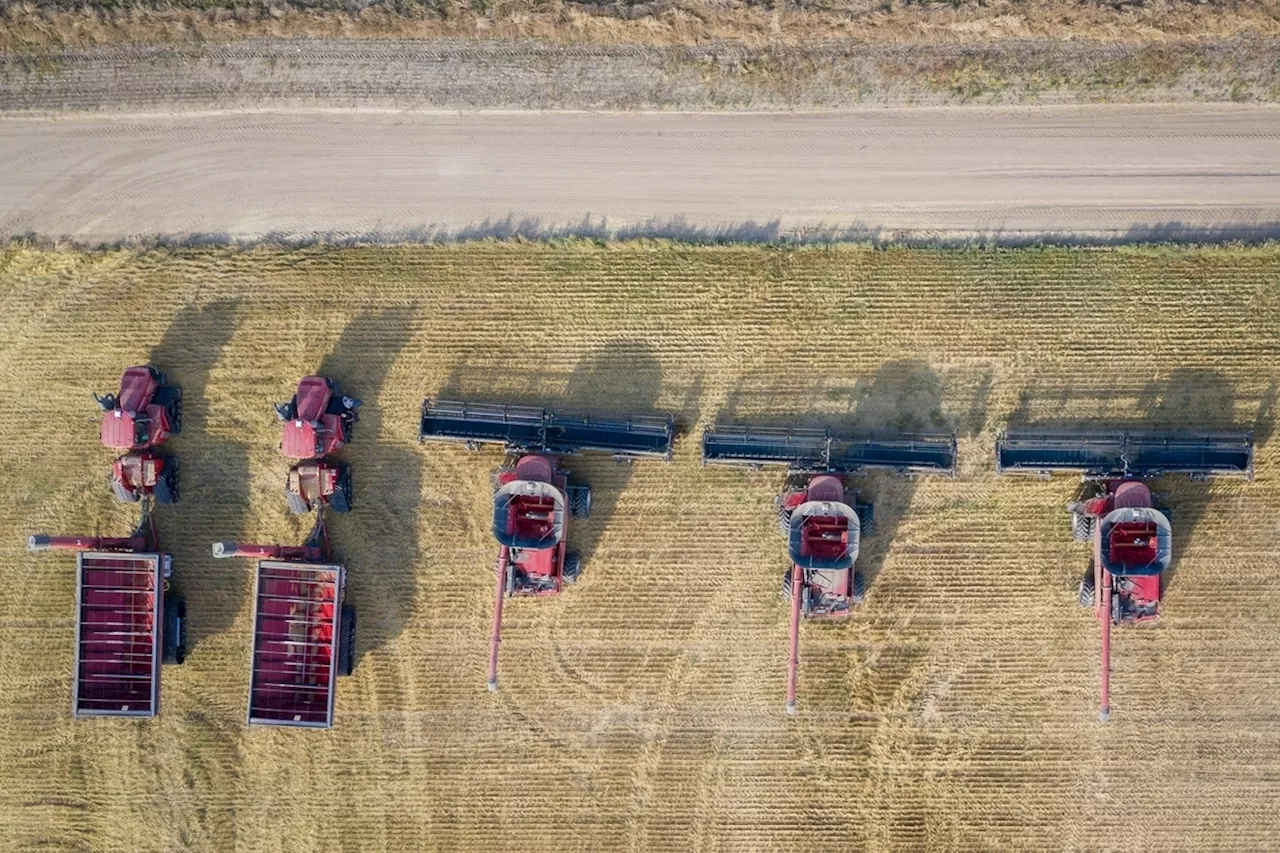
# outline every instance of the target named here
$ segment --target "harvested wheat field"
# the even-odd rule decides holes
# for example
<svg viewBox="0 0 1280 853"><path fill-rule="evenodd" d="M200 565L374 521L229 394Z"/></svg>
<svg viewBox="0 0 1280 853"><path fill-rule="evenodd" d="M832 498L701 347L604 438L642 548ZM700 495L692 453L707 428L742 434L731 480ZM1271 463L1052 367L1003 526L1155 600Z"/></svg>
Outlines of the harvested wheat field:
<svg viewBox="0 0 1280 853"><path fill-rule="evenodd" d="M1271 440L1280 370L1280 250L1258 249L943 251L568 243L353 249L116 251L97 255L15 248L0 253L0 432L5 470L0 500L0 842L5 849L136 851L459 850L1263 850L1280 830L1280 454ZM151 360L185 389L185 431L168 445L183 461L183 502L157 511L190 612L193 645L185 666L164 670L162 715L154 721L71 720L74 558L23 550L27 532L128 532L134 513L112 499L91 391L113 390L122 367ZM330 523L359 615L357 672L340 684L335 727L327 732L244 727L251 626L251 563L210 558L210 542L235 537L296 542L306 530L286 509L272 402L288 398L298 377L321 369L367 404L352 447L357 506ZM1097 723L1098 626L1075 599L1087 552L1071 541L1064 504L1076 489L1070 476L1045 482L994 477L994 437L1006 424L1079 423L1095 416L1101 425L1255 429L1257 480L1161 484L1175 510L1176 565L1161 624L1116 633L1113 722ZM786 560L771 506L783 475L700 468L697 437L712 420L786 420L807 423L958 431L961 475L953 480L866 478L880 524L859 561L873 575L866 603L847 623L803 625L798 717L783 714L788 627L779 587ZM490 536L490 474L501 454L416 443L418 406L425 395L544 403L575 411L673 412L683 428L673 463L573 459L571 468L594 486L595 512L569 534L584 557L583 580L557 600L517 599L507 607L500 694L483 687L495 549Z"/></svg>

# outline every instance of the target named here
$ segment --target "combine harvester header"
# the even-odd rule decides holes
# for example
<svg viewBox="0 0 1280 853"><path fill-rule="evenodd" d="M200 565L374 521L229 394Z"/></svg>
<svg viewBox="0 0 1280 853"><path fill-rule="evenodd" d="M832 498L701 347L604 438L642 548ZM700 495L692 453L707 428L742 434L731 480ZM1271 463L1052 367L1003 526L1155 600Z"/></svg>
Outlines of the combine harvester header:
<svg viewBox="0 0 1280 853"><path fill-rule="evenodd" d="M874 531L874 507L857 502L854 491L846 487L843 477L883 469L900 475L938 474L954 478L956 471L956 439L954 434L913 435L867 438L834 435L828 430L798 429L738 425L726 426L712 425L703 434L702 463L734 466L757 470L767 465L785 465L794 479L776 499L780 532L786 537L791 568L783 580L783 594L791 603L790 641L786 712L795 714L799 655L799 628L801 616L813 619L836 619L850 617L853 607L864 600L866 580L856 564L862 537Z"/></svg>
<svg viewBox="0 0 1280 853"><path fill-rule="evenodd" d="M1090 432L1010 431L997 438L997 469L1000 474L1031 474L1046 478L1058 472L1079 472L1088 485L1083 500L1068 503L1074 539L1092 544L1092 562L1079 584L1080 605L1093 608L1102 625L1099 719L1106 722L1110 717L1111 626L1155 622L1162 612L1163 574L1173 561L1172 528L1169 510L1156 507L1153 496L1144 479L1182 473L1198 481L1220 476L1253 477L1253 435L1247 432L1233 433L1164 434L1147 432Z"/></svg>
<svg viewBox="0 0 1280 853"><path fill-rule="evenodd" d="M502 443L509 452L571 455L583 451L607 452L619 459L658 457L670 462L674 432L674 418L635 416L624 420L560 415L541 407L426 400L422 408L420 440L450 440L464 443L472 449L483 443Z"/></svg>

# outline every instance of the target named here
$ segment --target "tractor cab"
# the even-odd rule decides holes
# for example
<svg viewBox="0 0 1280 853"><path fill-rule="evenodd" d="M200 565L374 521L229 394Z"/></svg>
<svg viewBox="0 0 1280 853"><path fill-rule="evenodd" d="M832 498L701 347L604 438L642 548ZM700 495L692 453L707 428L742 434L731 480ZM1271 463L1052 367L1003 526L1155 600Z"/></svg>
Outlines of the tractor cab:
<svg viewBox="0 0 1280 853"><path fill-rule="evenodd" d="M321 376L308 376L299 382L295 395L290 402L276 405L277 416L284 422L281 450L286 457L305 460L322 458L338 450L351 440L353 424L358 420L358 410L362 402L342 395L336 382Z"/></svg>
<svg viewBox="0 0 1280 853"><path fill-rule="evenodd" d="M180 429L180 391L175 387L165 386L165 377L163 373L149 366L135 366L127 369L121 377L119 394L93 395L103 413L100 432L101 442L108 448L120 450L143 450L160 444L171 434L176 434Z"/></svg>
<svg viewBox="0 0 1280 853"><path fill-rule="evenodd" d="M494 499L492 531L500 546L508 553L511 567L509 595L546 595L559 593L563 563L566 504L565 492L554 483L557 473L551 460L543 456L534 455L522 458L512 471L504 472Z"/></svg>

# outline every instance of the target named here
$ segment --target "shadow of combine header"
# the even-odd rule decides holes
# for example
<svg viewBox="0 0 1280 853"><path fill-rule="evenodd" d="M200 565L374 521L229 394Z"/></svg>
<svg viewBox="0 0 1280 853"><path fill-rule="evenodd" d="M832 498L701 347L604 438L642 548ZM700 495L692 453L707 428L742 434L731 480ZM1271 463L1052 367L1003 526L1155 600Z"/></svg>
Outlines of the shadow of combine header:
<svg viewBox="0 0 1280 853"><path fill-rule="evenodd" d="M732 391L717 418L717 425L750 424L763 427L825 429L843 436L866 438L888 438L896 434L950 433L956 424L942 412L942 382L934 370L922 361L907 360L885 363L875 373L848 384L832 384L819 381L809 386L790 382L784 385L756 384ZM856 562L869 591L882 569L890 547L917 488L914 478L876 472L848 476L860 503L874 504L875 530L863 542ZM990 383L982 383L979 391L984 398L971 406L970 419L985 411L985 398ZM780 557L785 560L785 547L779 547Z"/></svg>
<svg viewBox="0 0 1280 853"><path fill-rule="evenodd" d="M395 361L412 336L414 311L407 306L360 313L345 327L337 343L320 365L320 374L338 380L344 392L365 401L352 443L341 451L341 458L352 465L354 496L350 513L327 515L334 546L348 568L348 595L358 614L356 660L398 637L407 623L417 598L416 561L419 552L417 515L421 498L421 458L409 448L394 446L379 437L384 413L377 402Z"/></svg>
<svg viewBox="0 0 1280 853"><path fill-rule="evenodd" d="M186 596L189 608L188 653L201 639L227 630L240 613L249 576L240 565L210 558L208 538L179 535L187 530L177 519L192 514L199 515L210 530L238 535L244 531L249 502L249 452L242 443L210 433L207 389L211 372L237 328L237 301L225 300L205 305L191 305L180 310L149 357L151 364L166 372L171 382L181 387L183 395L183 430L166 450L179 459L180 512L158 511L155 515L161 542L175 557L174 586ZM192 573L198 573L199 585L193 583Z"/></svg>

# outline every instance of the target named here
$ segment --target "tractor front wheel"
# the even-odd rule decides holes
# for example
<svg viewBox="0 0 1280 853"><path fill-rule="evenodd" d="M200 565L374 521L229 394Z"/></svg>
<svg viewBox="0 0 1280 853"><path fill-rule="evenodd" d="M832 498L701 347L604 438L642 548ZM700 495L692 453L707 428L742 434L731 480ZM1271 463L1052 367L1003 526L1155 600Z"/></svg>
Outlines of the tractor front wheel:
<svg viewBox="0 0 1280 853"><path fill-rule="evenodd" d="M351 676L355 663L355 646L356 616L354 608L343 605L340 616L340 630L338 640L338 676Z"/></svg>
<svg viewBox="0 0 1280 853"><path fill-rule="evenodd" d="M1073 512L1072 517L1072 531L1073 539L1078 542L1082 542L1089 541L1092 536L1095 520L1092 516L1088 516L1078 512Z"/></svg>
<svg viewBox="0 0 1280 853"><path fill-rule="evenodd" d="M581 562L580 555L576 552L570 552L565 555L562 576L564 581L571 584L576 582L580 576L581 568Z"/></svg>
<svg viewBox="0 0 1280 853"><path fill-rule="evenodd" d="M1092 608L1095 603L1095 580L1092 565L1085 573L1080 582L1078 590L1078 601L1081 606L1087 608Z"/></svg>
<svg viewBox="0 0 1280 853"><path fill-rule="evenodd" d="M334 492L329 499L329 505L336 513L345 513L351 511L352 499L352 478L350 466L340 466Z"/></svg>

